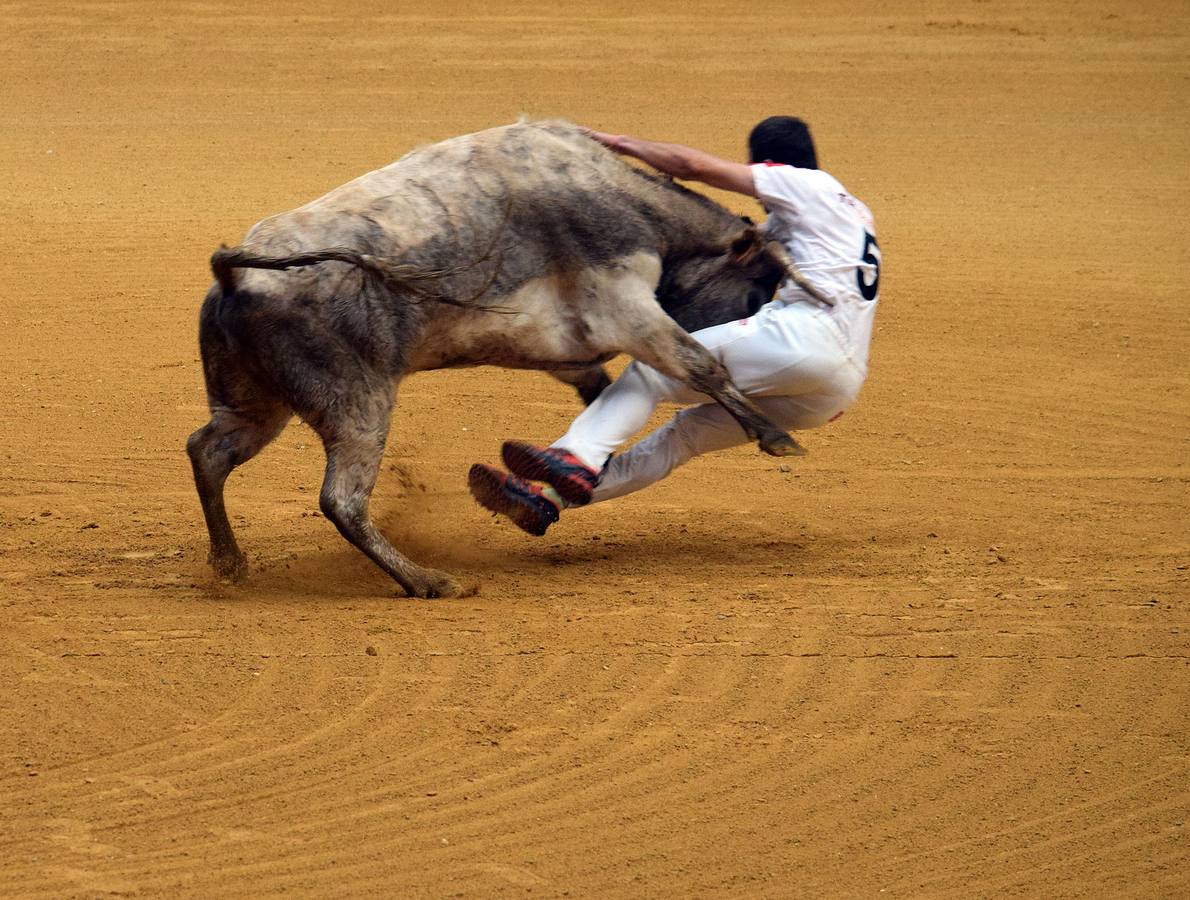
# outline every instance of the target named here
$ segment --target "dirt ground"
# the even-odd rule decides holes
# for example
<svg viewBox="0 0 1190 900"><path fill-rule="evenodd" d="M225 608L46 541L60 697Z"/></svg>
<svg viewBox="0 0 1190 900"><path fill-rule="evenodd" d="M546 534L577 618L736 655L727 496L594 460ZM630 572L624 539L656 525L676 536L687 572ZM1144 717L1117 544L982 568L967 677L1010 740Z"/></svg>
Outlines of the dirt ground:
<svg viewBox="0 0 1190 900"><path fill-rule="evenodd" d="M791 10L779 3L495 3L0 3L0 226L5 257L0 295L0 894L15 897L346 895L407 896L1190 896L1189 385L1185 222L1190 209L1190 10L1183 2L862 2ZM478 369L416 375L403 388L374 508L386 534L415 557L479 585L465 600L408 601L316 513L323 454L299 422L229 482L229 508L254 570L239 587L214 579L182 442L206 418L195 332L210 251L267 214L293 207L422 143L511 121L522 112L686 142L735 158L757 118L792 111L814 123L824 164L875 210L885 262L871 377L859 404L839 423L803 436L812 453L787 469L749 447L696 461L650 491L571 515L539 541L481 513L464 490L467 465L496 459L502 438L553 439L579 407L568 390L538 373ZM760 213L750 201L717 195L740 212Z"/></svg>

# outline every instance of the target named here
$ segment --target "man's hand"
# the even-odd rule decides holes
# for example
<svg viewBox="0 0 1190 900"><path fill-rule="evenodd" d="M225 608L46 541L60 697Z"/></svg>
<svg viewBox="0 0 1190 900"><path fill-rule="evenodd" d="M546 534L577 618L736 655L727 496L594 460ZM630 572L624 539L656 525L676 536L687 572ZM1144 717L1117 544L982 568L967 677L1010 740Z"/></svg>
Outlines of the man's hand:
<svg viewBox="0 0 1190 900"><path fill-rule="evenodd" d="M591 129L583 128L583 133L587 136L614 151L619 152L623 152L621 148L625 135L616 135L604 132L596 131Z"/></svg>

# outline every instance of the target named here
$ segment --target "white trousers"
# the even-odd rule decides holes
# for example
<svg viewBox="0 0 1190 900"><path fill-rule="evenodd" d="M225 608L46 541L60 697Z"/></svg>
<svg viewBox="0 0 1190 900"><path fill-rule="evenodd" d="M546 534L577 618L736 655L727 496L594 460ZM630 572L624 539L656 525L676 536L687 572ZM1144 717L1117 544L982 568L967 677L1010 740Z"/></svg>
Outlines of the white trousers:
<svg viewBox="0 0 1190 900"><path fill-rule="evenodd" d="M856 351L830 313L808 303L773 303L765 305L755 316L691 333L726 369L733 381L773 423L787 430L814 428L834 419L853 403L866 376L865 355ZM566 450L596 471L608 465L594 494L593 503L632 493L661 479L694 456L747 443L748 438L734 418L710 398L638 362L633 362L602 395L574 420L566 434L552 445ZM670 421L609 462L612 453L646 424L660 401L695 404L678 412Z"/></svg>

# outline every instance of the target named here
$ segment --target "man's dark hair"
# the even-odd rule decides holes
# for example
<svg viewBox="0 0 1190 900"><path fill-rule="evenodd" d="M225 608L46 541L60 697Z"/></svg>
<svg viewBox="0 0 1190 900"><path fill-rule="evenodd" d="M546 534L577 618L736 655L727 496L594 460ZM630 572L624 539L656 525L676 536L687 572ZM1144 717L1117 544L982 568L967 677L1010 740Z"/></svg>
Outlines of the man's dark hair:
<svg viewBox="0 0 1190 900"><path fill-rule="evenodd" d="M786 164L801 168L818 169L818 163L815 147L807 124L799 118L788 116L772 116L758 123L750 133L748 141L751 163L769 161Z"/></svg>

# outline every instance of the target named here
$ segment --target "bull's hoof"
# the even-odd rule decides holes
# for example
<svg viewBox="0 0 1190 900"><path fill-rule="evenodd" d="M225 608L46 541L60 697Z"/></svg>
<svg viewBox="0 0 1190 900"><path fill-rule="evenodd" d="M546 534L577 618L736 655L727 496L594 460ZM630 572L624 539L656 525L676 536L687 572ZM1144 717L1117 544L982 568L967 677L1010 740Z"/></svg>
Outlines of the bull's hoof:
<svg viewBox="0 0 1190 900"><path fill-rule="evenodd" d="M423 569L415 580L411 580L406 589L409 596L424 599L446 598L464 596L465 592L458 582L447 573L430 569Z"/></svg>
<svg viewBox="0 0 1190 900"><path fill-rule="evenodd" d="M246 577L248 570L248 565L246 557L239 553L222 555L216 555L212 553L208 560L219 578L232 581L241 581Z"/></svg>
<svg viewBox="0 0 1190 900"><path fill-rule="evenodd" d="M762 437L759 442L760 449L767 454L779 457L806 456L808 451L790 436L782 432L769 437Z"/></svg>

